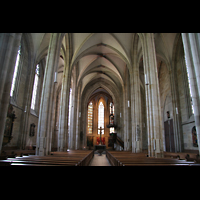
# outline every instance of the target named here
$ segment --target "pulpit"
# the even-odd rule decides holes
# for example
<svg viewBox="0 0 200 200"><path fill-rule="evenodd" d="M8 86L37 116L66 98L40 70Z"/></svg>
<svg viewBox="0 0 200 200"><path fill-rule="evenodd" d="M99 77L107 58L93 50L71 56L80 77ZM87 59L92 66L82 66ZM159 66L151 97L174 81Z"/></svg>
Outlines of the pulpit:
<svg viewBox="0 0 200 200"><path fill-rule="evenodd" d="M110 133L109 142L108 146L111 147L112 147L113 151L114 149L114 143L116 143L117 135L117 133Z"/></svg>

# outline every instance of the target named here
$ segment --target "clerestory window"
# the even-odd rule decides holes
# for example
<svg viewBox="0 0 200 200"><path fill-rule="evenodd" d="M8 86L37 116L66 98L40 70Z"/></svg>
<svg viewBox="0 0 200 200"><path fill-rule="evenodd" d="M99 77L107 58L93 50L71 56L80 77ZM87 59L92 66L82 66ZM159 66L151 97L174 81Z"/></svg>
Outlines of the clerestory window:
<svg viewBox="0 0 200 200"><path fill-rule="evenodd" d="M39 74L39 63L36 67L35 74L34 85L32 94L31 109L34 110L35 110L36 101L37 91L38 86Z"/></svg>

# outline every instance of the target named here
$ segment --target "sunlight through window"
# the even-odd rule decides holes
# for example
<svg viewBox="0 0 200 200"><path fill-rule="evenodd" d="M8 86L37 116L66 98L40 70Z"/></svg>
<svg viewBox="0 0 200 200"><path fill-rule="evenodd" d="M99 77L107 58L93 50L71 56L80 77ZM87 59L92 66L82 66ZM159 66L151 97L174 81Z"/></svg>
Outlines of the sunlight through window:
<svg viewBox="0 0 200 200"><path fill-rule="evenodd" d="M102 102L100 102L98 110L98 129L101 127L102 127L102 129L104 129L104 110L104 106ZM104 131L105 130L102 130L102 134L104 134ZM98 135L99 133L100 135L100 130L98 130Z"/></svg>
<svg viewBox="0 0 200 200"><path fill-rule="evenodd" d="M93 115L93 105L91 101L88 106L88 134L92 134L92 129Z"/></svg>
<svg viewBox="0 0 200 200"><path fill-rule="evenodd" d="M20 50L20 46L19 48L16 60L14 71L12 82L10 93L11 98L12 97L14 92L15 86L17 75L19 65L20 55L21 55Z"/></svg>
<svg viewBox="0 0 200 200"><path fill-rule="evenodd" d="M36 99L37 91L38 82L39 74L39 65L36 66L35 74L34 85L32 94L31 109L35 110Z"/></svg>

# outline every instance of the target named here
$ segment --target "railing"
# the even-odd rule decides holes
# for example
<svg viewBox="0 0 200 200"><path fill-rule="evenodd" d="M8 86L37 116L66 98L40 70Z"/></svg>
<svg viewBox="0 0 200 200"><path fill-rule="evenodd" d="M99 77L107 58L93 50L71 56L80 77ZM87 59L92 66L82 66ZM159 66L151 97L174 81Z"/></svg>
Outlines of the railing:
<svg viewBox="0 0 200 200"><path fill-rule="evenodd" d="M117 135L117 139L116 140L118 144L122 147L123 147L124 150L124 143Z"/></svg>

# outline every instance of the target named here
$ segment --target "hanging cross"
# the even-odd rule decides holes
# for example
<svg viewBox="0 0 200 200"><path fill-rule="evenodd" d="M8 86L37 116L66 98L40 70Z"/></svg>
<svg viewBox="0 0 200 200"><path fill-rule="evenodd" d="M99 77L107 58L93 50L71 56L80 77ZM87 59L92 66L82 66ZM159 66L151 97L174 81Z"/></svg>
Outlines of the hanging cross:
<svg viewBox="0 0 200 200"><path fill-rule="evenodd" d="M99 145L101 145L101 139L102 129L103 131L102 127L99 128L100 132L100 141Z"/></svg>

